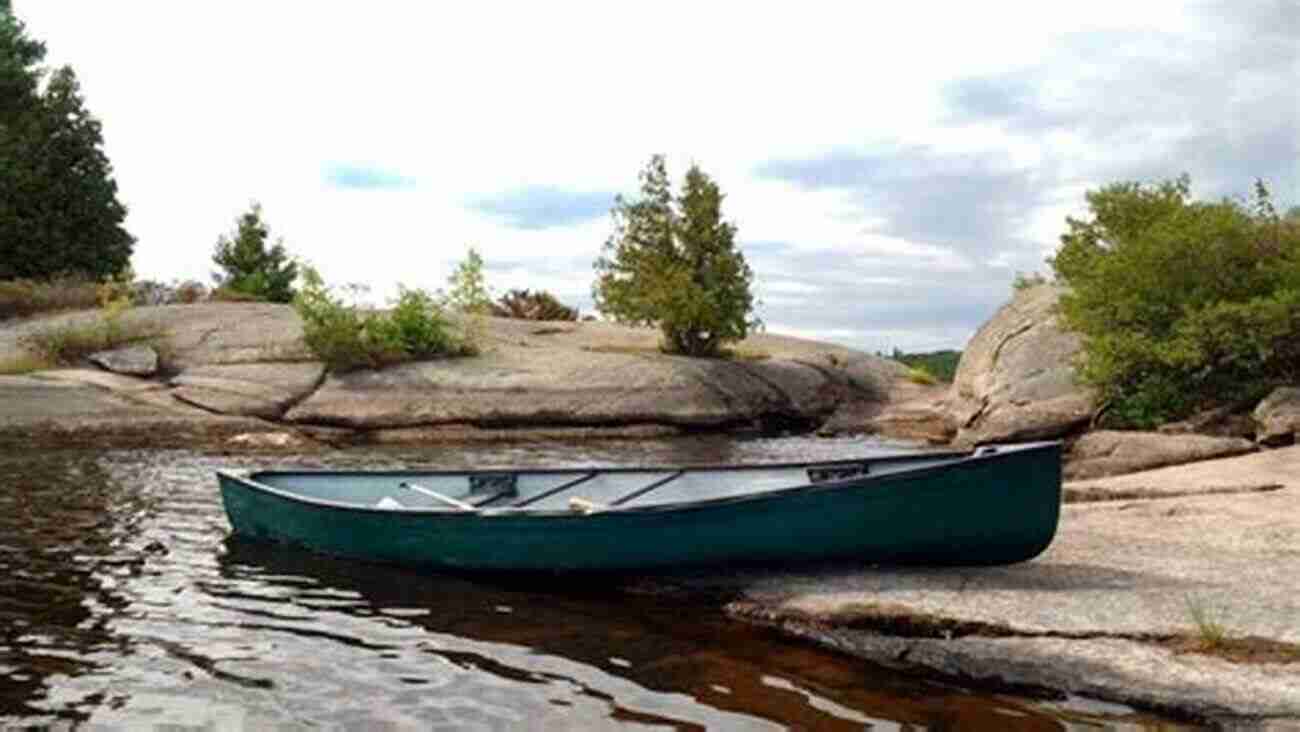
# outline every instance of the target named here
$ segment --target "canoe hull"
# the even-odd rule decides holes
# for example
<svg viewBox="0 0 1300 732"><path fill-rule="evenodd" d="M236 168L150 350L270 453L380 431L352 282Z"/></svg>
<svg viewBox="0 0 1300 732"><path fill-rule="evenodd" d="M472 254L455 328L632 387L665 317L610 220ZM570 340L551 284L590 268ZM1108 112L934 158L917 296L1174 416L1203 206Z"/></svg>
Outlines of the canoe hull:
<svg viewBox="0 0 1300 732"><path fill-rule="evenodd" d="M223 501L236 535L302 546L317 552L358 559L458 569L527 571L552 570L626 570L746 562L781 562L844 558L883 563L962 564L1002 564L1028 560L1048 547L1056 531L1060 506L1060 449L1052 444L947 466L820 487L691 504L584 514L505 512L489 515L440 511L386 511L304 502L225 473L219 475Z"/></svg>

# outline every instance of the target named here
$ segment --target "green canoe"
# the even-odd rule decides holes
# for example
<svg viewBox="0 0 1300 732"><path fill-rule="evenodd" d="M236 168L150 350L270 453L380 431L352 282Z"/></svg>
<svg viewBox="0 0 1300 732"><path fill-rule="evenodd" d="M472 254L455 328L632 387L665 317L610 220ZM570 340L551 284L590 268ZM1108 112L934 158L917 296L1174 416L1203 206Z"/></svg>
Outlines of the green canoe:
<svg viewBox="0 0 1300 732"><path fill-rule="evenodd" d="M684 565L846 558L885 563L996 564L1029 560L1047 548L1055 533L1060 509L1061 449L1055 442L817 463L683 468L581 468L522 470L406 472L264 471L245 476L218 472L224 506L235 534L358 559L461 569L522 570L610 570L675 567Z"/></svg>

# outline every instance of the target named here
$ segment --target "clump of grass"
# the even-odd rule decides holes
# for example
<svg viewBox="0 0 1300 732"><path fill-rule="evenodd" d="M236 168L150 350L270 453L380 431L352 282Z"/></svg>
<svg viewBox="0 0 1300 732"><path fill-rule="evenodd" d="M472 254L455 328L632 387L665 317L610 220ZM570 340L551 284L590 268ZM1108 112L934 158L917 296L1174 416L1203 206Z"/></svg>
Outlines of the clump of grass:
<svg viewBox="0 0 1300 732"><path fill-rule="evenodd" d="M1217 613L1212 611L1203 604L1189 598L1187 602L1188 611L1195 629L1197 638L1203 651L1213 651L1223 648L1229 639L1226 626L1222 623Z"/></svg>
<svg viewBox="0 0 1300 732"><path fill-rule="evenodd" d="M66 278L44 282L29 280L16 280L0 281L0 320L30 316L47 312L93 308L99 304L99 284L84 279Z"/></svg>
<svg viewBox="0 0 1300 732"><path fill-rule="evenodd" d="M919 366L909 366L907 372L906 377L910 382L921 385L928 386L934 385L938 383L936 377L923 367Z"/></svg>
<svg viewBox="0 0 1300 732"><path fill-rule="evenodd" d="M0 360L0 375L20 375L49 368L53 365L37 355L25 352L7 359Z"/></svg>
<svg viewBox="0 0 1300 732"><path fill-rule="evenodd" d="M29 355L26 365L37 363L45 365L73 365L95 352L138 343L161 344L166 335L164 330L155 323L125 321L122 314L130 307L128 298L104 299L112 296L112 292L104 290L101 285L100 296L103 306L100 313L92 320L47 326L36 330L19 338L19 344Z"/></svg>

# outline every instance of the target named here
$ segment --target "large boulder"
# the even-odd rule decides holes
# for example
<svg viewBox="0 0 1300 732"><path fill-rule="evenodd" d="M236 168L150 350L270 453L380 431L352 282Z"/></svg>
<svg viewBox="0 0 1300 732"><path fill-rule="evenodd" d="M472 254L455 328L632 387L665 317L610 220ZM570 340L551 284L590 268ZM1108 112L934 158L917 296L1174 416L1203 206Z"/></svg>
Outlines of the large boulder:
<svg viewBox="0 0 1300 732"><path fill-rule="evenodd" d="M963 444L1058 438L1086 425L1093 412L1093 391L1077 383L1073 361L1082 344L1077 335L1061 329L1055 307L1063 288L1046 284L1021 290L976 332L964 351L947 402L948 415L957 427L956 443Z"/></svg>
<svg viewBox="0 0 1300 732"><path fill-rule="evenodd" d="M1262 444L1271 445L1284 445L1294 442L1297 431L1300 431L1300 388L1292 387L1283 387L1275 390L1258 404L1252 414L1256 427L1256 440Z"/></svg>
<svg viewBox="0 0 1300 732"><path fill-rule="evenodd" d="M1073 443L1067 453L1064 469L1065 478L1072 480L1083 480L1248 453L1256 449L1251 440L1191 434L1169 434L1146 432L1099 430L1087 433Z"/></svg>

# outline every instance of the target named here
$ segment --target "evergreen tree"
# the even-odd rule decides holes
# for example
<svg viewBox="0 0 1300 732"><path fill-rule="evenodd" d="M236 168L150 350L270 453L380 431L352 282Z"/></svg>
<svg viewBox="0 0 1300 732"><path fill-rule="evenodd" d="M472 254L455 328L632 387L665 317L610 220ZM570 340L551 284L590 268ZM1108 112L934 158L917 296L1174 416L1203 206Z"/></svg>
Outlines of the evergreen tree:
<svg viewBox="0 0 1300 732"><path fill-rule="evenodd" d="M111 164L102 151L101 123L86 110L76 75L69 66L52 72L43 91L39 88L44 73L37 65L44 57L43 45L27 37L23 26L4 3L0 5L0 280L16 278L42 279L64 274L103 279L127 270L135 239L122 227L127 211L118 199Z"/></svg>
<svg viewBox="0 0 1300 732"><path fill-rule="evenodd" d="M752 272L735 243L736 226L721 217L722 194L718 186L695 165L687 172L680 196L673 196L663 157L656 154L641 173L641 197L631 201L618 196L614 210L615 230L595 264L598 276L592 292L598 310L620 322L660 326L666 351L695 356L715 356L725 343L742 339L761 323L753 317Z"/></svg>
<svg viewBox="0 0 1300 732"><path fill-rule="evenodd" d="M213 274L214 281L220 287L272 302L287 303L292 301L295 293L293 285L298 273L298 265L288 254L281 239L268 248L269 228L262 218L262 207L254 201L248 210L237 219L236 228L229 236L220 235L212 259L223 271Z"/></svg>

